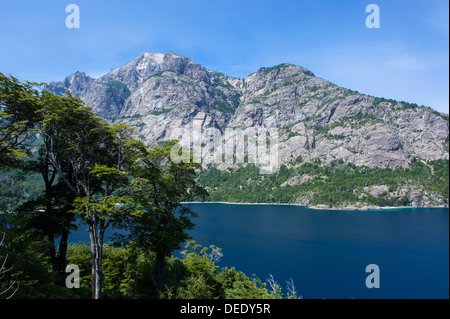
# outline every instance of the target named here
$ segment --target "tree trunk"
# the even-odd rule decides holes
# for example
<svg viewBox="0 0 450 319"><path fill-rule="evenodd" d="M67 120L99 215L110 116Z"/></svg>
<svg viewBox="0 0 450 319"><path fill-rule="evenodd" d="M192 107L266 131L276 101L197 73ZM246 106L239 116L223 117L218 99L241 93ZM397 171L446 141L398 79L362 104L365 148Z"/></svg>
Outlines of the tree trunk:
<svg viewBox="0 0 450 319"><path fill-rule="evenodd" d="M163 251L158 251L156 255L156 274L157 278L156 279L156 283L157 289L159 293L163 293L165 289L165 252Z"/></svg>
<svg viewBox="0 0 450 319"><path fill-rule="evenodd" d="M56 271L57 277L56 285L60 286L64 286L65 284L66 273L65 272L67 264L67 255L68 241L69 231L64 231L61 236L57 255L56 256L54 264L54 270Z"/></svg>
<svg viewBox="0 0 450 319"><path fill-rule="evenodd" d="M49 241L48 248L50 256L50 260L52 267L52 271L56 272L57 267L56 264L56 255L55 240L53 235L49 234L48 233Z"/></svg>
<svg viewBox="0 0 450 319"><path fill-rule="evenodd" d="M103 276L102 269L103 238L104 230L103 223L101 222L98 228L95 221L90 223L89 224L89 231L91 248L92 258L92 269L91 273L92 291L92 299L101 299L102 297Z"/></svg>

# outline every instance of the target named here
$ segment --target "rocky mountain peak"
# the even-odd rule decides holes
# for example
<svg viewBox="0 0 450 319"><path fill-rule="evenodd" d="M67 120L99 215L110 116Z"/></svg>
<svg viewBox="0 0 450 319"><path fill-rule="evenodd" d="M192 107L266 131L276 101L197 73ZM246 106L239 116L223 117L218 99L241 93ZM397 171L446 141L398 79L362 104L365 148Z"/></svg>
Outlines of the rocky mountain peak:
<svg viewBox="0 0 450 319"><path fill-rule="evenodd" d="M85 72L76 71L76 72L66 78L65 80L68 85L71 85L75 83L88 83L92 81L93 79L88 76L87 76Z"/></svg>
<svg viewBox="0 0 450 319"><path fill-rule="evenodd" d="M48 85L50 85L50 90L59 94L64 94L66 90L70 90L72 94L76 96L80 96L85 89L95 81L95 80L88 76L83 72L78 71L68 76L61 82L52 82Z"/></svg>
<svg viewBox="0 0 450 319"><path fill-rule="evenodd" d="M95 81L81 72L74 73L61 82L51 82L50 89L61 95L68 89L76 96L80 97L99 114L113 122L121 121L137 127L137 135L150 144L173 138L189 142L189 132L194 122L215 138L221 138L227 128L238 128L250 130L256 127L270 127L279 130L280 163L290 163L300 157L305 161L320 159L330 162L340 160L355 164L376 167L407 167L414 157L432 160L449 158L448 143L449 129L448 116L414 104L373 97L343 88L317 77L307 68L286 63L263 68L243 79L230 78L224 73L212 71L186 57L180 56L170 51L164 54L146 52ZM203 144L211 143L210 139Z"/></svg>
<svg viewBox="0 0 450 319"><path fill-rule="evenodd" d="M257 74L261 75L262 74L266 75L269 74L274 74L285 73L294 74L298 73L303 74L309 76L315 76L313 72L304 67L299 66L287 63L283 63L272 67L263 67L258 70Z"/></svg>
<svg viewBox="0 0 450 319"><path fill-rule="evenodd" d="M141 54L136 58L130 61L121 67L120 68L112 69L111 72L100 78L98 82L106 83L112 81L119 81L127 85L128 89L133 90L137 88L141 84L151 75L160 71L164 68L162 66L164 58L164 54L160 53L151 53L147 52Z"/></svg>
<svg viewBox="0 0 450 319"><path fill-rule="evenodd" d="M180 56L170 51L165 54L163 61L164 69L167 70L172 70L176 72L178 74L183 74L187 65L191 62L191 59L186 57Z"/></svg>

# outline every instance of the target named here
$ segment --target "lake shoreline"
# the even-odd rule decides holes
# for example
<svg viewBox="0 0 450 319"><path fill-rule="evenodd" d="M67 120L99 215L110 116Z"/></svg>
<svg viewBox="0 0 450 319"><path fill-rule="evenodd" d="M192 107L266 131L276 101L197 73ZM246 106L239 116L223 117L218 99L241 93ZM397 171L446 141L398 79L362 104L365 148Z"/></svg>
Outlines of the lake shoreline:
<svg viewBox="0 0 450 319"><path fill-rule="evenodd" d="M183 204L215 204L238 205L262 205L285 206L297 206L315 210L346 211L369 211L392 210L409 209L432 208L450 208L447 206L441 205L443 206L422 207L400 206L365 206L359 207L350 205L345 207L338 208L332 207L325 205L320 204L315 206L307 206L299 204L291 203L254 203L244 202L240 203L234 202L212 201L205 202L189 201L187 202L180 202Z"/></svg>

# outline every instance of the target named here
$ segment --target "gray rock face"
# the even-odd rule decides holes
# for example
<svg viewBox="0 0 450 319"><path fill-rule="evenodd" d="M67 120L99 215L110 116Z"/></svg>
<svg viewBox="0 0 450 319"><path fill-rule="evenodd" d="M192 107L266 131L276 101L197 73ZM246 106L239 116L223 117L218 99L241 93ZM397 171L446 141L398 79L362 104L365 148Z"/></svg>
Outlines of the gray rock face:
<svg viewBox="0 0 450 319"><path fill-rule="evenodd" d="M67 89L75 96L83 96L86 90L95 80L88 76L83 72L77 72L65 78L65 80L61 82L54 82L50 83L50 90L58 94L64 94Z"/></svg>
<svg viewBox="0 0 450 319"><path fill-rule="evenodd" d="M365 165L373 167L406 167L413 157L423 158L429 160L448 159L448 142L449 126L448 117L426 108L390 100L375 98L345 89L315 77L310 71L296 66L283 64L272 68L262 69L245 79L245 90L243 99L229 125L235 127L262 126L277 127L280 133L280 159L282 163L290 162L300 156L307 160L319 158L329 162L339 159L359 165Z"/></svg>
<svg viewBox="0 0 450 319"><path fill-rule="evenodd" d="M319 158L327 162L337 160L374 167L407 167L413 157L429 160L449 158L448 144L449 130L448 115L441 114L428 108L380 98L376 98L345 89L317 77L305 68L288 64L283 64L269 68L263 68L243 79L231 78L222 73L209 70L187 58L169 52L165 53L145 53L121 67L95 80L78 71L61 82L52 82L49 87L54 93L63 94L66 89L81 98L99 114L112 122L120 121L136 126L138 136L150 144L176 137L186 145L193 145L192 129L196 125L207 138L201 141L209 151L216 140L226 137L225 130L233 128L247 130L258 128L272 128L278 131L277 145L280 163L288 163L300 157L307 161Z"/></svg>
<svg viewBox="0 0 450 319"><path fill-rule="evenodd" d="M164 57L164 54L160 53L142 53L139 57L129 62L123 66L117 69L112 69L110 73L98 79L98 82L103 83L114 81L118 81L124 83L131 91L135 90L138 86L144 82L146 78L153 74L162 70L162 66Z"/></svg>

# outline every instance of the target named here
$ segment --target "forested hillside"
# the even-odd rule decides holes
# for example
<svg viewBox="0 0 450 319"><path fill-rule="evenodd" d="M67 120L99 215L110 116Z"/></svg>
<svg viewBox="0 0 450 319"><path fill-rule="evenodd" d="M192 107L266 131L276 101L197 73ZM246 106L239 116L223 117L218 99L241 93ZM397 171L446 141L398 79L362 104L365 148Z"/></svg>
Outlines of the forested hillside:
<svg viewBox="0 0 450 319"><path fill-rule="evenodd" d="M282 165L277 173L266 175L260 175L258 168L253 165L243 167L220 170L213 168L201 172L198 179L199 184L204 185L211 194L206 200L212 201L262 203L287 203L308 206L316 206L348 209L392 206L419 207L448 206L449 190L449 160L441 160L426 162L422 160L414 159L409 168L374 168L356 165L337 161L327 165L318 160L310 162L303 162L300 158L290 165Z"/></svg>

